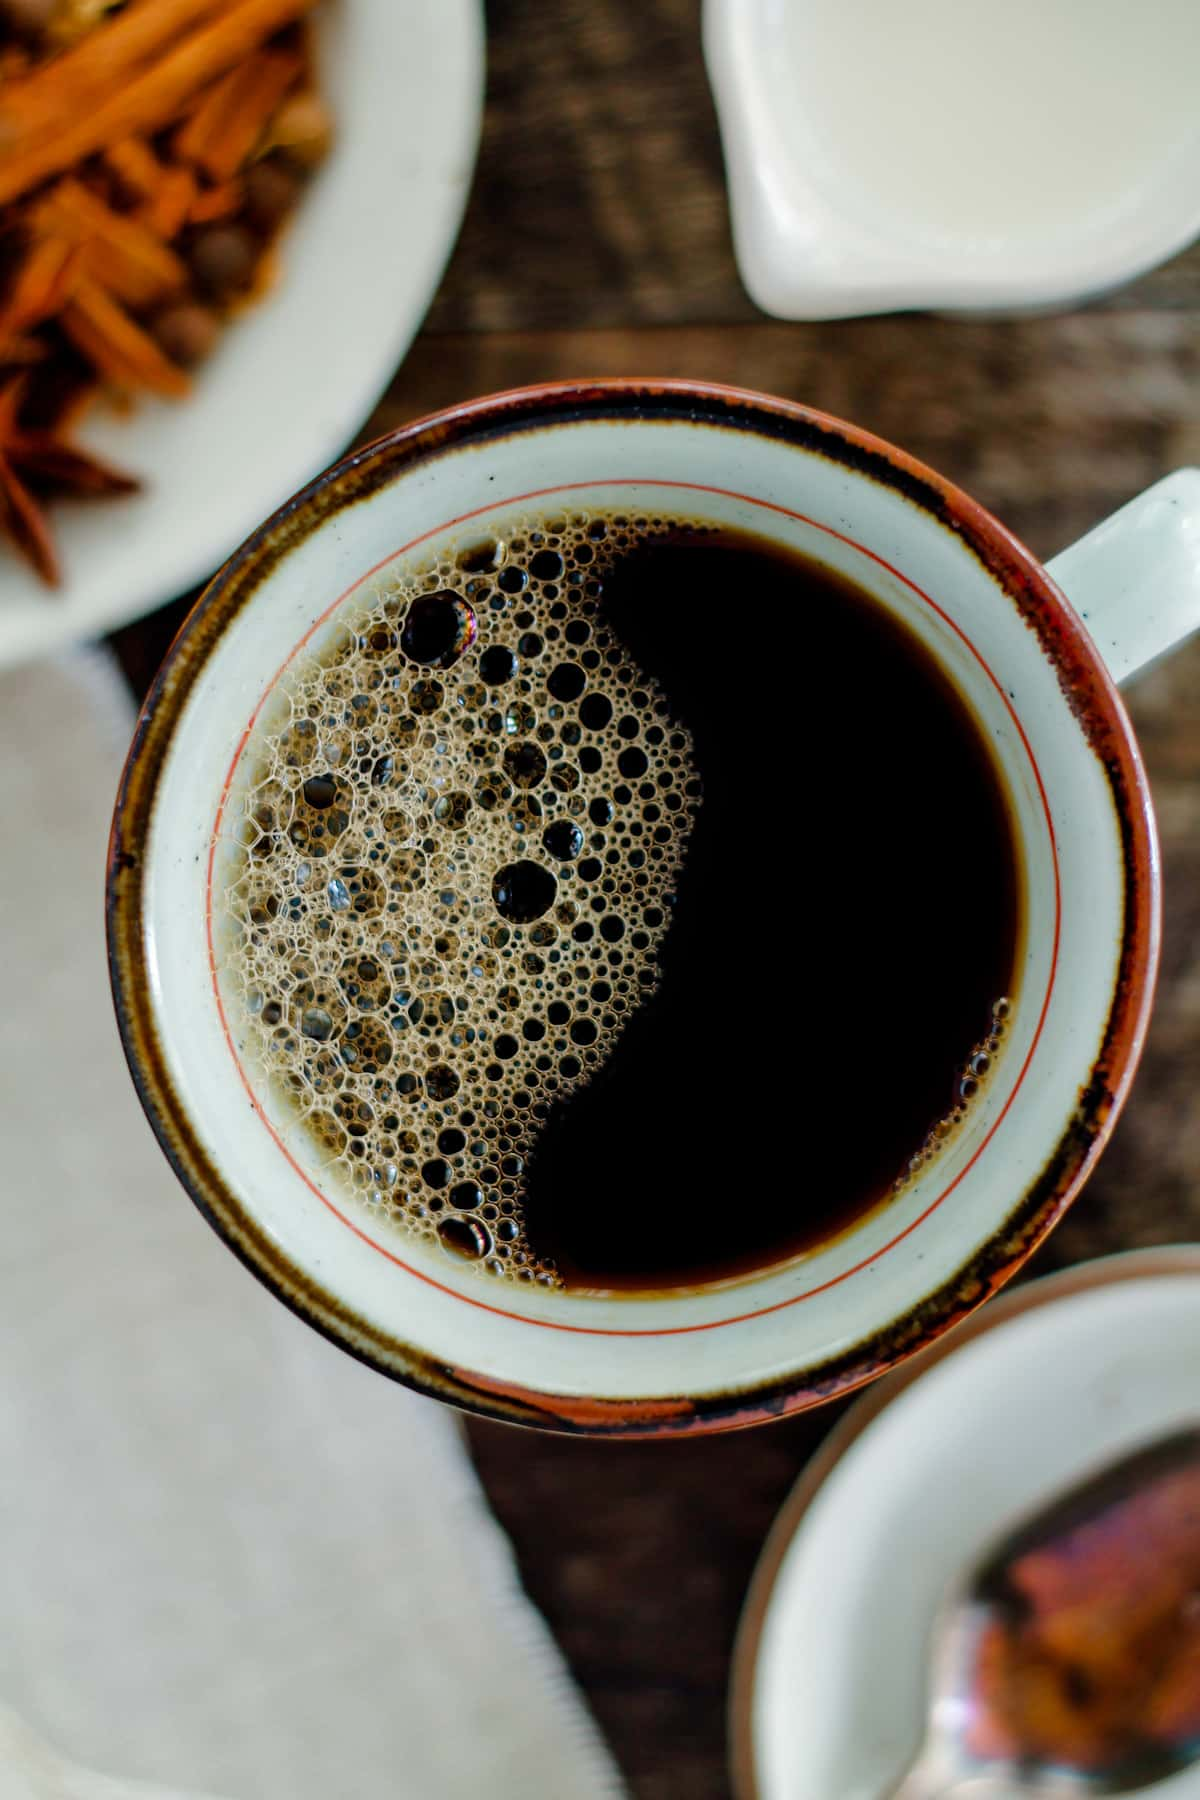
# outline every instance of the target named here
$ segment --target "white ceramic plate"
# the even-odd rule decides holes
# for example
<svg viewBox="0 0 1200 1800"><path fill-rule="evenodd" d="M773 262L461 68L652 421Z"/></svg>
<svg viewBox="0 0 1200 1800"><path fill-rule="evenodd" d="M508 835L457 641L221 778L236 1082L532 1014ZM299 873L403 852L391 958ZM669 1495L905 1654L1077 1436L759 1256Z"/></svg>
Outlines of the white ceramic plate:
<svg viewBox="0 0 1200 1800"><path fill-rule="evenodd" d="M457 233L473 168L482 106L484 31L480 0L327 0L317 15L321 82L335 112L339 138L282 240L283 270L277 289L229 330L185 403L142 402L132 418L96 417L81 435L84 444L145 480L145 491L129 500L57 505L51 517L65 572L61 591L48 591L0 546L0 667L113 628L206 580L258 523L337 455L368 416L418 329Z"/></svg>
<svg viewBox="0 0 1200 1800"><path fill-rule="evenodd" d="M1170 1431L1200 1423L1200 1247L1118 1256L1036 1283L1006 1298L854 1407L786 1505L767 1547L748 1600L737 1657L732 1729L741 1800L886 1800L917 1751L925 1714L928 1649L937 1610L948 1588L996 1535L1095 1469ZM1159 1800L1197 1800L1200 1768L1194 1767L1143 1791Z"/></svg>

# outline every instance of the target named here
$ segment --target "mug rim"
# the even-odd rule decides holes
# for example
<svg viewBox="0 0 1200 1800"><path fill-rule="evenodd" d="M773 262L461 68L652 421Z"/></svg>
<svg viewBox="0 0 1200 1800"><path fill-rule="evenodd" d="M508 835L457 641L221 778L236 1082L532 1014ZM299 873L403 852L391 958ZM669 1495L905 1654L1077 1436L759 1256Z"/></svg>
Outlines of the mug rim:
<svg viewBox="0 0 1200 1800"><path fill-rule="evenodd" d="M1140 1057L1158 966L1160 888L1153 815L1140 755L1116 687L1079 619L1043 567L985 508L914 457L856 426L795 402L713 383L628 377L538 384L483 397L418 419L351 453L319 475L254 532L208 584L177 634L142 706L118 791L109 849L106 901L110 978L123 1049L143 1108L177 1178L208 1222L272 1293L332 1341L390 1378L484 1416L569 1432L618 1436L691 1434L754 1425L850 1392L934 1341L1006 1283L1051 1230L1087 1179L1122 1107ZM1035 631L1106 774L1119 826L1126 900L1118 971L1105 1036L1078 1104L1042 1174L1009 1207L983 1245L936 1293L819 1368L801 1365L782 1378L678 1400L581 1398L544 1394L466 1367L448 1367L392 1332L362 1318L292 1261L263 1231L199 1139L169 1071L147 977L142 860L157 784L180 713L213 647L293 545L320 529L326 520L428 459L461 445L550 425L594 419L669 421L740 428L831 459L851 472L893 488L964 542Z"/></svg>

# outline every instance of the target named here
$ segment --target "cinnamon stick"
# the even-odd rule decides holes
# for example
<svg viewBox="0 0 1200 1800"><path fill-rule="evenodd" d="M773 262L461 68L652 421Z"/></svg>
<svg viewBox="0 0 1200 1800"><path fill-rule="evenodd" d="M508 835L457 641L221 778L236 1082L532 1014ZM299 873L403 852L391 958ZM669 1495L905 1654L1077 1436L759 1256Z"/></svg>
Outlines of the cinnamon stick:
<svg viewBox="0 0 1200 1800"><path fill-rule="evenodd" d="M182 398L190 389L188 377L165 357L155 342L99 286L84 280L59 317L63 330L103 377L121 387L144 387L167 398Z"/></svg>
<svg viewBox="0 0 1200 1800"><path fill-rule="evenodd" d="M254 150L273 112L301 71L301 58L283 51L265 51L236 68L212 89L205 102L175 135L172 147L176 156L198 167L215 182L227 181Z"/></svg>
<svg viewBox="0 0 1200 1800"><path fill-rule="evenodd" d="M60 240L44 239L33 243L19 269L0 314L0 340L19 336L59 310L78 271L79 255L76 246Z"/></svg>
<svg viewBox="0 0 1200 1800"><path fill-rule="evenodd" d="M205 90L172 135L169 148L172 156L185 162L201 166L203 152L218 133L225 117L231 108L241 75L240 68L234 68Z"/></svg>
<svg viewBox="0 0 1200 1800"><path fill-rule="evenodd" d="M0 98L0 150L54 127L62 117L65 105L79 106L127 82L131 73L166 49L172 41L227 5L227 0L131 0L115 20L86 35L75 47L40 65L22 79L11 81Z"/></svg>
<svg viewBox="0 0 1200 1800"><path fill-rule="evenodd" d="M166 168L156 191L145 203L138 216L148 229L165 242L175 238L188 220L197 194L197 183L191 171L182 167Z"/></svg>
<svg viewBox="0 0 1200 1800"><path fill-rule="evenodd" d="M317 0L236 0L228 11L200 28L125 85L81 113L74 99L49 129L49 135L21 143L0 166L0 205L6 204L55 173L129 135L157 130L172 121L187 98L235 64L271 35L313 7ZM182 0L164 0L164 4L179 4Z"/></svg>
<svg viewBox="0 0 1200 1800"><path fill-rule="evenodd" d="M143 201L155 194L165 173L164 166L142 137L132 136L110 146L104 153L105 163L115 176L126 198Z"/></svg>
<svg viewBox="0 0 1200 1800"><path fill-rule="evenodd" d="M114 212L95 194L74 179L67 179L55 186L34 211L34 229L81 245L88 276L112 293L116 299L137 308L147 306L186 285L187 269L182 260L136 218Z"/></svg>

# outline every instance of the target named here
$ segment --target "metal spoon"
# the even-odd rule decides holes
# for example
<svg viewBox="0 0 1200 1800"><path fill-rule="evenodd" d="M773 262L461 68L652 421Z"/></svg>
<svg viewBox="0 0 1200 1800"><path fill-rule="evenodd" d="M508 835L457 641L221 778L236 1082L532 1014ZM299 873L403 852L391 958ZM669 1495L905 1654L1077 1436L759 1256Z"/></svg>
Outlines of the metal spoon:
<svg viewBox="0 0 1200 1800"><path fill-rule="evenodd" d="M1200 1429L1179 1433L1102 1470L1024 1522L990 1550L944 1607L935 1635L927 1731L922 1750L890 1800L1066 1800L1135 1793L1200 1761Z"/></svg>

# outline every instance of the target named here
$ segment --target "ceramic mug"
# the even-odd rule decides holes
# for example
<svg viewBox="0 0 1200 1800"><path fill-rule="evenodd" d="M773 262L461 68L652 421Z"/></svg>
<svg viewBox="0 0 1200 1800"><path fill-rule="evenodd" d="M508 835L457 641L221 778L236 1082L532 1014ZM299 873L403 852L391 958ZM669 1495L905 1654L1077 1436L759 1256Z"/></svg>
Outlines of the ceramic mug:
<svg viewBox="0 0 1200 1800"><path fill-rule="evenodd" d="M178 637L143 708L117 801L107 886L110 957L118 1019L134 1080L169 1162L207 1219L275 1294L346 1350L416 1389L502 1420L608 1435L691 1433L752 1424L843 1394L905 1358L971 1312L1021 1266L1078 1192L1110 1132L1134 1073L1150 1008L1159 936L1159 873L1150 800L1136 745L1114 684L1200 623L1200 470L1170 476L1045 569L980 506L910 457L856 428L791 403L699 383L621 381L537 387L455 408L354 453L295 497L247 541L209 586ZM502 1283L368 1214L330 1172L300 1152L242 1066L211 945L214 874L222 850L224 807L258 713L298 648L319 649L358 597L391 568L466 546L518 508L677 512L765 535L850 576L915 632L964 696L993 745L1019 839L1025 925L1016 1003L995 1069L963 1127L911 1183L840 1237L785 1265L693 1293L606 1299Z"/></svg>

